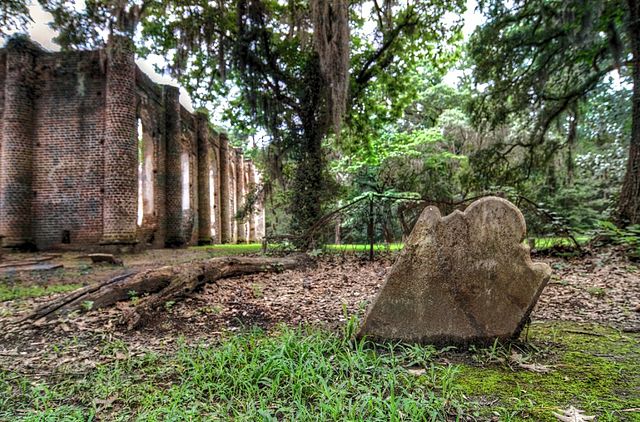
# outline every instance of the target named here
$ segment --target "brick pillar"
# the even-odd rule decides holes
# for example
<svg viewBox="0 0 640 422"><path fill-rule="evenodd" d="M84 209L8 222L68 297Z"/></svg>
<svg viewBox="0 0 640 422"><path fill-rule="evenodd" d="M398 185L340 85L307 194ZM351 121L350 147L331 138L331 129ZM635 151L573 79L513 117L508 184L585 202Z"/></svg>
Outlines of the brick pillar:
<svg viewBox="0 0 640 422"><path fill-rule="evenodd" d="M250 160L243 158L244 162L244 171L243 169L244 185L243 196L245 203L248 199L248 196L251 191L249 174ZM244 237L244 241L249 244L250 240L250 225L251 213L246 215L246 216L243 222Z"/></svg>
<svg viewBox="0 0 640 422"><path fill-rule="evenodd" d="M198 131L196 118L193 119L194 127L194 131L189 150L189 167L190 177L189 175L190 203L191 208L188 213L192 217L193 225L191 228L191 232L186 235L186 242L189 244L197 244L199 235L199 206L200 196L198 179L199 181L199 162L200 160L198 154Z"/></svg>
<svg viewBox="0 0 640 422"><path fill-rule="evenodd" d="M154 160L155 171L154 180L155 184L154 191L154 205L156 220L158 223L154 237L153 248L164 248L167 236L166 215L166 208L167 198L166 194L167 172L166 162L167 158L167 137L165 120L167 116L161 115L158 124L159 131L156 144L157 148ZM165 92L163 89L163 102L164 104L164 96Z"/></svg>
<svg viewBox="0 0 640 422"><path fill-rule="evenodd" d="M265 205L265 201L262 201L256 208L256 215L255 219L256 235L257 239L260 240L266 235L266 226ZM261 180L261 176L259 172L254 172L255 176L256 184L260 186Z"/></svg>
<svg viewBox="0 0 640 422"><path fill-rule="evenodd" d="M211 138L211 146L212 150L211 159L211 167L213 174L213 190L214 194L213 199L212 223L214 227L213 243L221 243L221 224L220 201L220 144L218 135L214 134Z"/></svg>
<svg viewBox="0 0 640 422"><path fill-rule="evenodd" d="M196 114L198 161L198 174L197 178L198 192L198 244L212 244L211 223L211 188L210 181L211 159L211 153L210 134L207 115L202 114Z"/></svg>
<svg viewBox="0 0 640 422"><path fill-rule="evenodd" d="M236 177L236 171L235 148L230 147L228 151L229 171L229 197L230 231L230 243L237 243L237 222L236 218L237 206Z"/></svg>
<svg viewBox="0 0 640 422"><path fill-rule="evenodd" d="M219 140L220 138L220 165L219 169L220 181L220 222L221 226L220 231L220 239L221 243L230 243L232 238L231 225L230 193L229 154L228 140L225 134L221 134Z"/></svg>
<svg viewBox="0 0 640 422"><path fill-rule="evenodd" d="M19 247L33 244L31 227L32 179L32 158L34 121L33 123L34 73L35 58L38 53L36 47L22 40L12 40L7 45L5 62L4 105L2 132L2 143L0 161L0 236L4 236L3 245L7 247Z"/></svg>
<svg viewBox="0 0 640 422"><path fill-rule="evenodd" d="M241 210L245 203L245 186L244 181L245 177L244 160L241 149L235 150L236 176L236 197L237 211ZM246 235L245 231L244 220L236 220L236 239L238 243L246 243Z"/></svg>
<svg viewBox="0 0 640 422"><path fill-rule="evenodd" d="M254 243L258 241L256 234L256 227L255 223L256 213L255 207L259 204L255 203L251 213L248 217L249 229L249 242ZM247 164L247 169L249 184L248 191L254 191L256 187L255 170L253 163L250 160Z"/></svg>
<svg viewBox="0 0 640 422"><path fill-rule="evenodd" d="M6 51L0 51L0 176L2 173L2 155L3 133L4 107L5 88L6 70ZM2 228L0 223L0 247L2 244ZM2 211L2 196L0 193L0 216Z"/></svg>
<svg viewBox="0 0 640 422"><path fill-rule="evenodd" d="M166 149L166 170L165 207L166 217L165 221L166 227L166 244L170 246L178 246L185 244L185 239L182 228L182 189L181 156L182 151L181 140L181 127L180 114L179 91L177 87L164 85Z"/></svg>
<svg viewBox="0 0 640 422"><path fill-rule="evenodd" d="M109 40L107 47L105 125L104 154L104 200L102 244L130 244L136 242L137 218L137 195L138 187L137 178L136 105L134 47L133 43L128 37L113 35Z"/></svg>

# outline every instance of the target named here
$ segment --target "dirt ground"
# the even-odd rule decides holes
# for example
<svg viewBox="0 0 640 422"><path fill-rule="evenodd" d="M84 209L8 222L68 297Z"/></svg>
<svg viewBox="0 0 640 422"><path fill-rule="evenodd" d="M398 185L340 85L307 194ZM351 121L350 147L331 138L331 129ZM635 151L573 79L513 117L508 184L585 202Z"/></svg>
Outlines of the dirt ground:
<svg viewBox="0 0 640 422"><path fill-rule="evenodd" d="M61 367L80 371L98 363L118 359L117 355L105 355L103 345L109 342L120 341L132 355L171 350L177 341L200 342L215 342L222 333L256 325L266 329L278 323L318 325L332 329L339 327L348 315L362 314L378 290L393 262L392 255L371 262L352 254L334 254L319 258L315 268L254 275L218 281L182 301L168 304L140 329L129 332L120 322L123 313L131 304L123 302L116 307L34 324L15 324L20 317L40 304L50 300L52 296L15 300L0 303L0 367L33 376ZM583 257L570 259L541 257L533 259L547 261L554 270L552 279L544 291L532 315L533 321L556 320L597 323L632 332L640 331L640 268L616 250L602 250ZM37 273L0 273L1 283L22 285L91 284L129 271L205 259L215 254L205 250L152 250L142 254L123 256L125 266L98 265L67 252L52 262L64 264L64 269ZM29 259L33 254L13 254L3 259Z"/></svg>

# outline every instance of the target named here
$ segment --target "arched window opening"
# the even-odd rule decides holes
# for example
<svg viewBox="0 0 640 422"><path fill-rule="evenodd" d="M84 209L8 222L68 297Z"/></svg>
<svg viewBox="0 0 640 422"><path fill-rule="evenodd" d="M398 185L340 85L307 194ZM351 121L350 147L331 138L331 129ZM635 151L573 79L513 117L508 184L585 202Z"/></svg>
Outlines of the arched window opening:
<svg viewBox="0 0 640 422"><path fill-rule="evenodd" d="M216 233L215 228L216 224L215 201L215 180L214 171L212 167L209 171L209 201L211 228L211 236L215 238Z"/></svg>
<svg viewBox="0 0 640 422"><path fill-rule="evenodd" d="M137 123L138 159L138 205L137 222L138 226L142 226L145 216L154 216L154 145L153 138L146 132L141 119L138 119Z"/></svg>
<svg viewBox="0 0 640 422"><path fill-rule="evenodd" d="M190 195L190 158L188 152L184 151L181 155L181 163L182 185L182 210L191 210Z"/></svg>

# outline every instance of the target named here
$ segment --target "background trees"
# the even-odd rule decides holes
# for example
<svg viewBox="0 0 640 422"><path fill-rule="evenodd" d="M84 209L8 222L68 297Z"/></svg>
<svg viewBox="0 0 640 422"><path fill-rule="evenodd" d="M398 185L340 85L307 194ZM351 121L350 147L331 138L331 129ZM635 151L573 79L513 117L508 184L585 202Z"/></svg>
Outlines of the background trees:
<svg viewBox="0 0 640 422"><path fill-rule="evenodd" d="M515 115L521 116L529 127L528 137L517 142L518 146L529 149L531 160L535 157L534 148L546 150L539 157L544 161L549 161L558 148L573 148L579 118L579 108L607 75L616 70L621 76L630 75L634 94L630 140L625 142L629 149L629 158L623 185L618 199L617 218L620 224L636 224L640 222L640 147L640 91L639 6L635 0L551 1L518 1L508 5L501 1L481 2L487 21L473 36L470 43L470 54L475 65L474 74L476 82L484 85L485 91L473 102L476 120L485 120L493 127L502 124ZM554 124L569 124L565 141L550 144L548 135Z"/></svg>

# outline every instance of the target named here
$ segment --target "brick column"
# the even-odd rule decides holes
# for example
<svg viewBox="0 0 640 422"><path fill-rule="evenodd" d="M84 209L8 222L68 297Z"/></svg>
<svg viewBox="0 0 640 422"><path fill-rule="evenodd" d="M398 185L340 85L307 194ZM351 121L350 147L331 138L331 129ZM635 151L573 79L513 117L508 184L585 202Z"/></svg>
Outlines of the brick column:
<svg viewBox="0 0 640 422"><path fill-rule="evenodd" d="M4 105L2 132L2 144L0 152L0 236L4 236L3 245L7 247L19 247L33 244L31 225L32 181L32 157L34 124L33 120L34 76L34 68L35 58L38 53L36 47L22 40L12 40L7 45L5 62Z"/></svg>
<svg viewBox="0 0 640 422"><path fill-rule="evenodd" d="M2 173L2 155L3 133L4 107L5 88L6 70L6 50L0 52L0 176ZM0 248L2 245L2 227L0 223ZM0 193L0 216L2 211L2 196ZM1 185L0 190L1 192Z"/></svg>
<svg viewBox="0 0 640 422"><path fill-rule="evenodd" d="M244 182L243 199L245 203L247 202L249 193L251 192L251 181L249 175L250 165L251 163L249 159L243 158L244 162L243 172ZM250 240L250 225L251 213L246 215L246 216L243 222L244 237L244 241L249 244Z"/></svg>
<svg viewBox="0 0 640 422"><path fill-rule="evenodd" d="M165 221L166 227L166 244L170 246L178 246L185 244L185 238L182 229L182 185L181 162L182 145L181 144L181 127L180 114L179 91L177 87L164 85L166 149L166 161L165 166L166 170L165 209L166 217Z"/></svg>
<svg viewBox="0 0 640 422"><path fill-rule="evenodd" d="M229 214L230 228L229 243L237 243L237 221L235 217L237 210L236 176L236 170L235 149L231 146L228 150L229 174Z"/></svg>
<svg viewBox="0 0 640 422"><path fill-rule="evenodd" d="M136 105L134 47L133 43L129 38L121 36L111 36L107 45L105 127L104 152L104 183L103 244L130 244L136 242L137 198L138 185L137 178Z"/></svg>
<svg viewBox="0 0 640 422"><path fill-rule="evenodd" d="M249 227L249 242L254 243L258 241L256 234L256 227L255 223L256 215L256 211L255 207L259 205L256 203L251 213L248 217ZM255 190L256 187L255 170L253 163L249 161L247 164L247 169L249 181L249 186L248 190L251 191Z"/></svg>
<svg viewBox="0 0 640 422"><path fill-rule="evenodd" d="M213 243L221 243L221 224L220 201L220 150L219 135L215 134L210 138L212 151L211 158L211 168L213 172L213 205L212 223L214 226L214 230Z"/></svg>
<svg viewBox="0 0 640 422"><path fill-rule="evenodd" d="M196 118L193 119L194 130L193 137L189 145L189 170L190 174L189 178L190 204L189 216L192 218L193 224L191 227L191 231L185 235L187 244L197 244L199 235L199 202L200 198L199 189L199 160L198 149L198 130ZM186 217L183 213L183 219Z"/></svg>
<svg viewBox="0 0 640 422"><path fill-rule="evenodd" d="M260 240L266 235L266 227L265 204L265 200L256 207L256 215L255 219L256 235L257 239ZM260 186L261 180L261 176L259 172L254 172L255 176L256 184Z"/></svg>
<svg viewBox="0 0 640 422"><path fill-rule="evenodd" d="M198 244L212 244L211 223L211 190L210 181L211 159L211 153L210 134L208 122L208 117L204 114L197 113L196 116L196 124L198 159L198 174L197 178L198 192Z"/></svg>
<svg viewBox="0 0 640 422"><path fill-rule="evenodd" d="M220 134L220 148L219 161L220 165L219 169L220 181L220 239L221 243L230 243L232 236L231 227L230 196L229 153L228 140L225 134Z"/></svg>
<svg viewBox="0 0 640 422"><path fill-rule="evenodd" d="M167 135L166 130L165 115L159 115L158 129L157 148L155 156L155 161L154 165L156 170L154 177L155 184L154 191L154 206L156 217L158 224L154 237L153 248L164 248L167 236L166 215L166 208L167 198L166 194L167 176L167 169L166 164L167 158ZM162 97L162 101L164 105L165 92L163 86Z"/></svg>
<svg viewBox="0 0 640 422"><path fill-rule="evenodd" d="M245 186L244 181L245 177L244 162L244 158L240 149L235 150L236 176L236 197L237 211L241 210L245 203ZM236 235L237 243L247 243L244 221L236 220L236 227L237 233Z"/></svg>

